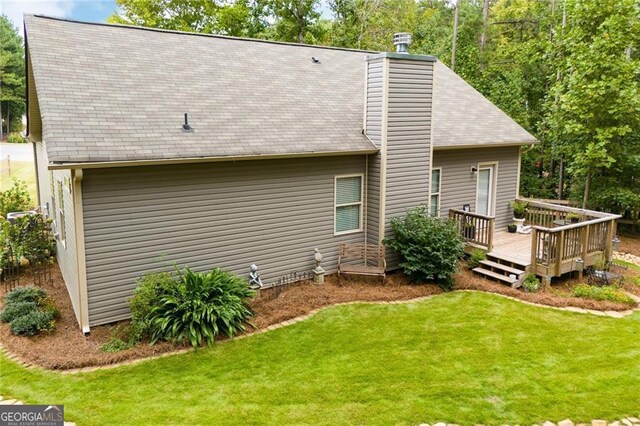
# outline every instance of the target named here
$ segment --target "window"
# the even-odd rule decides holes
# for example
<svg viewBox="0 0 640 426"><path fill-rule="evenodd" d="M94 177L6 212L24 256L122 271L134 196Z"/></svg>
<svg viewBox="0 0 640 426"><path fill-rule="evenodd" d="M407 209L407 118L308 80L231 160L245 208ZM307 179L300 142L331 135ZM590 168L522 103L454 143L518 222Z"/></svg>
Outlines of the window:
<svg viewBox="0 0 640 426"><path fill-rule="evenodd" d="M64 206L64 196L63 185L62 181L58 181L57 184L58 188L57 195L58 195L59 215L58 231L60 240L66 248L66 228Z"/></svg>
<svg viewBox="0 0 640 426"><path fill-rule="evenodd" d="M363 175L355 175L353 176L344 176L335 178L335 205L334 228L335 234L339 234L362 231L362 209L363 205L362 200L363 196L362 191L362 185Z"/></svg>
<svg viewBox="0 0 640 426"><path fill-rule="evenodd" d="M441 168L432 169L431 178L431 187L430 208L430 212L431 216L439 217L440 201L441 177Z"/></svg>

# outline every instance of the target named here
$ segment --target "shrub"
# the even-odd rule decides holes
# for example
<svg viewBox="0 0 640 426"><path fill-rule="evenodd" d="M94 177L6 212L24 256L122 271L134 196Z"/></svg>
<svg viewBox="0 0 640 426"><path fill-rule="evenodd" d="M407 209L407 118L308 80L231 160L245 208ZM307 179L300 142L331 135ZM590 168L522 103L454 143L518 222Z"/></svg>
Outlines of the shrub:
<svg viewBox="0 0 640 426"><path fill-rule="evenodd" d="M35 305L41 302L47 297L46 292L44 289L37 287L30 286L28 287L18 287L13 290L5 295L4 298L5 305L8 305L21 302L33 302Z"/></svg>
<svg viewBox="0 0 640 426"><path fill-rule="evenodd" d="M18 317L26 315L36 310L37 310L37 303L30 301L18 301L18 302L7 304L4 309L0 313L0 322L9 323Z"/></svg>
<svg viewBox="0 0 640 426"><path fill-rule="evenodd" d="M539 279L533 274L528 274L522 284L522 287L528 292L533 293L537 292L540 288L541 283Z"/></svg>
<svg viewBox="0 0 640 426"><path fill-rule="evenodd" d="M617 302L635 306L636 304L634 300L614 286L593 286L582 283L575 286L572 293L576 297L600 301L604 301Z"/></svg>
<svg viewBox="0 0 640 426"><path fill-rule="evenodd" d="M134 343L151 336L151 314L154 308L159 305L162 297L178 284L176 280L172 274L165 272L160 273L153 273L145 275L139 279L133 293L133 297L129 301L132 317L130 328L130 343Z"/></svg>
<svg viewBox="0 0 640 426"><path fill-rule="evenodd" d="M126 342L121 339L117 337L112 337L110 340L100 346L100 350L104 352L110 353L114 353L131 348L133 346L130 342Z"/></svg>
<svg viewBox="0 0 640 426"><path fill-rule="evenodd" d="M467 264L468 269L473 269L479 266L481 261L486 260L486 252L483 250L478 248L474 248L471 252L469 256L469 258Z"/></svg>
<svg viewBox="0 0 640 426"><path fill-rule="evenodd" d="M177 342L189 341L194 348L205 342L209 345L213 344L215 337L222 333L231 337L241 331L245 330L245 323L252 315L247 299L254 294L245 280L217 268L207 273L193 273L189 268L185 268L180 274L180 280L178 284L170 288L161 297L158 305L154 307L150 315L152 332L152 344L161 339Z"/></svg>
<svg viewBox="0 0 640 426"><path fill-rule="evenodd" d="M55 330L55 319L59 316L59 312L51 298L47 296L46 291L40 288L34 287L19 287L4 295L5 306L0 315L0 322L8 322L13 333L19 335L26 335L31 336L41 332L47 332Z"/></svg>
<svg viewBox="0 0 640 426"><path fill-rule="evenodd" d="M454 286L453 274L457 271L458 260L463 256L464 243L455 224L450 221L429 216L426 207L418 207L408 211L405 217L392 218L391 227L394 232L394 236L385 240L385 244L400 254L402 259L400 266L413 282L421 282L431 279L435 280L444 290L451 290Z"/></svg>
<svg viewBox="0 0 640 426"><path fill-rule="evenodd" d="M7 139L8 144L9 143L27 143L27 139L23 137L20 133L10 133Z"/></svg>
<svg viewBox="0 0 640 426"><path fill-rule="evenodd" d="M10 322L10 326L13 333L17 335L24 335L31 336L43 332L52 332L55 328L55 320L53 315L51 312L39 310L35 310L25 315L23 315L14 319Z"/></svg>
<svg viewBox="0 0 640 426"><path fill-rule="evenodd" d="M10 189L0 192L0 216L6 219L7 213L21 211L29 210L33 205L25 182L17 180L15 177L13 180L13 185Z"/></svg>

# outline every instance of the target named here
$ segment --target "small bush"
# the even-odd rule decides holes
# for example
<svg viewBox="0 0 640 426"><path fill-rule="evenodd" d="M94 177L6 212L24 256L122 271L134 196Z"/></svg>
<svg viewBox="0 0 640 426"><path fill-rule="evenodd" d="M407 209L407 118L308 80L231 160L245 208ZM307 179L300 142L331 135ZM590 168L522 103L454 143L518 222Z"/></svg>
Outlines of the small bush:
<svg viewBox="0 0 640 426"><path fill-rule="evenodd" d="M635 306L635 301L623 292L614 286L593 286L582 283L575 286L572 293L576 297L600 301L604 301L617 302Z"/></svg>
<svg viewBox="0 0 640 426"><path fill-rule="evenodd" d="M391 218L391 227L394 232L394 236L385 240L386 245L400 254L402 258L400 266L413 282L422 282L433 279L445 290L450 290L454 288L453 274L457 271L458 261L463 255L464 244L456 226L450 221L429 216L426 207L418 207L407 212L406 216Z"/></svg>
<svg viewBox="0 0 640 426"><path fill-rule="evenodd" d="M2 322L9 323L18 317L26 315L36 310L38 306L35 302L27 301L18 301L18 302L7 304L4 309L0 313L0 321Z"/></svg>
<svg viewBox="0 0 640 426"><path fill-rule="evenodd" d="M0 192L0 215L2 218L6 218L7 214L11 212L26 211L30 209L33 205L29 195L29 192L25 182L13 178L13 185L10 189Z"/></svg>
<svg viewBox="0 0 640 426"><path fill-rule="evenodd" d="M9 143L27 143L27 140L19 133L12 133L8 135L7 142Z"/></svg>
<svg viewBox="0 0 640 426"><path fill-rule="evenodd" d="M538 291L540 288L541 283L539 279L533 274L528 274L522 284L522 286L526 292L534 293Z"/></svg>
<svg viewBox="0 0 640 426"><path fill-rule="evenodd" d="M14 334L31 336L41 332L49 332L55 330L55 320L59 315L59 311L52 300L43 289L35 287L19 287L4 295L4 308L0 314L0 322L9 322L11 330Z"/></svg>
<svg viewBox="0 0 640 426"><path fill-rule="evenodd" d="M129 301L132 317L130 328L130 341L131 343L140 341L151 336L151 315L154 308L159 305L162 297L178 285L177 281L172 274L165 272L160 273L154 273L145 275L138 280L133 296Z"/></svg>
<svg viewBox="0 0 640 426"><path fill-rule="evenodd" d="M186 268L180 274L180 282L176 285L172 285L161 297L158 305L153 308L151 315L152 343L161 340L180 342L189 341L195 348L204 342L211 345L219 334L232 336L246 329L245 323L252 315L247 299L254 294L245 280L217 268L207 273L196 273Z"/></svg>
<svg viewBox="0 0 640 426"><path fill-rule="evenodd" d="M114 353L131 348L133 346L130 342L126 342L121 339L113 336L110 340L100 346L100 350L104 352L110 353Z"/></svg>
<svg viewBox="0 0 640 426"><path fill-rule="evenodd" d="M23 315L14 319L10 322L10 327L13 333L17 335L24 335L31 336L43 332L52 332L55 328L55 320L53 314L46 311L36 310L24 315Z"/></svg>
<svg viewBox="0 0 640 426"><path fill-rule="evenodd" d="M486 260L486 252L483 250L478 248L474 248L471 252L468 259L467 264L468 269L473 269L479 266L481 261Z"/></svg>
<svg viewBox="0 0 640 426"><path fill-rule="evenodd" d="M28 287L18 287L8 293L4 297L4 301L6 305L22 302L31 302L37 304L43 301L46 297L46 292L44 289L37 287L30 286Z"/></svg>

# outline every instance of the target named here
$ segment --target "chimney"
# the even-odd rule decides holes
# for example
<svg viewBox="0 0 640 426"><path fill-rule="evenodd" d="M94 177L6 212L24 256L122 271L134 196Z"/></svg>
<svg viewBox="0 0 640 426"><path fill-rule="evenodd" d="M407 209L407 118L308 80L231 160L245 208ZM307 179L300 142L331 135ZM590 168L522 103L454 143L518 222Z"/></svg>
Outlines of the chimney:
<svg viewBox="0 0 640 426"><path fill-rule="evenodd" d="M408 53L408 46L412 43L412 38L411 34L406 32L400 33L395 33L393 37L393 42L396 47L396 53Z"/></svg>

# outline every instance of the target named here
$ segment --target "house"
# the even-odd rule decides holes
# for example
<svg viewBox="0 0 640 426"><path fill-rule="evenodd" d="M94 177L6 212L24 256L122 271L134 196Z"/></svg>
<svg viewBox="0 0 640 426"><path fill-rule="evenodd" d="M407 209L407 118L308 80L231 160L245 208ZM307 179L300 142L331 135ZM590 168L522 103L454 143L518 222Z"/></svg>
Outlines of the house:
<svg viewBox="0 0 640 426"><path fill-rule="evenodd" d="M92 326L126 319L130 314L126 303L138 277L145 273L169 269L173 263L203 270L218 266L246 276L252 263L259 265L263 282L269 284L290 273L313 269L315 247L322 251L326 271L335 272L339 242L379 243L390 233L389 219L425 203L434 215L446 216L450 210L468 208L469 212L495 218L495 226L505 226L513 215L507 203L517 197L521 145L536 143L536 139L434 57L400 52L370 52L114 25L85 23L34 15L24 17L28 92L28 132L36 153L39 201L44 212L54 220L57 236L58 260L80 325L86 333ZM397 268L397 256L388 252L388 268Z"/></svg>

